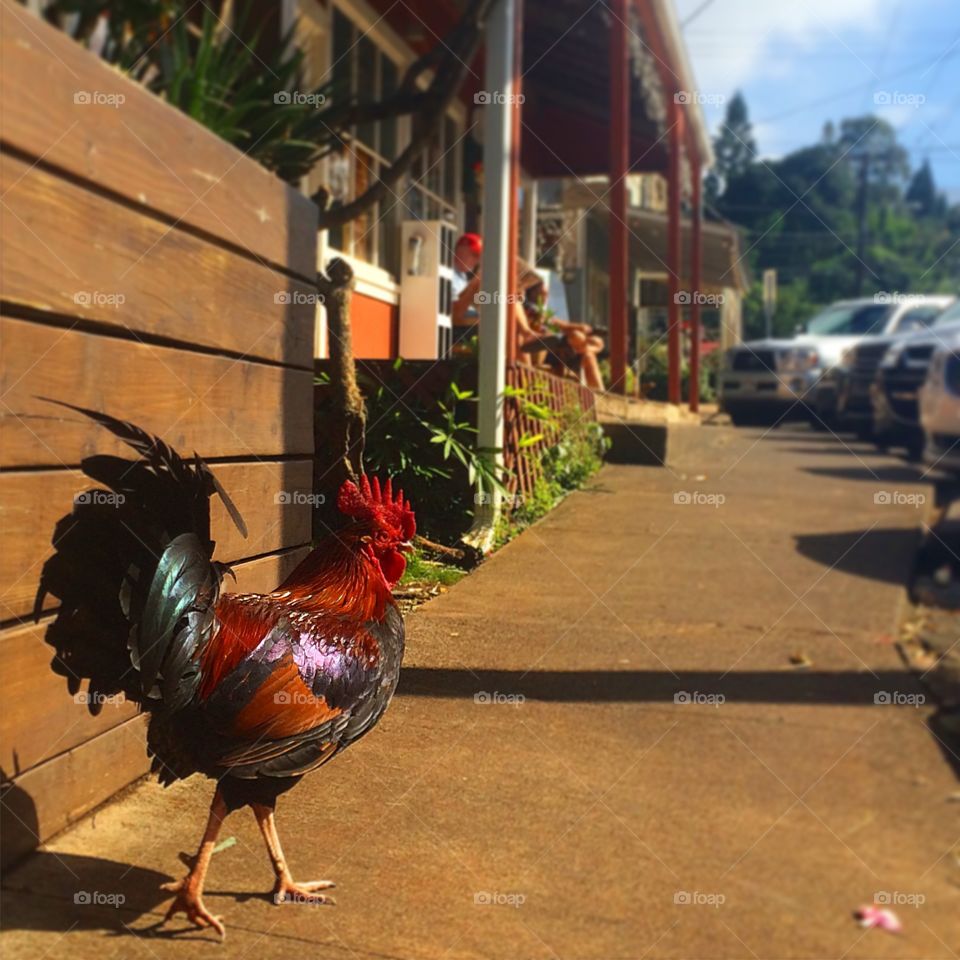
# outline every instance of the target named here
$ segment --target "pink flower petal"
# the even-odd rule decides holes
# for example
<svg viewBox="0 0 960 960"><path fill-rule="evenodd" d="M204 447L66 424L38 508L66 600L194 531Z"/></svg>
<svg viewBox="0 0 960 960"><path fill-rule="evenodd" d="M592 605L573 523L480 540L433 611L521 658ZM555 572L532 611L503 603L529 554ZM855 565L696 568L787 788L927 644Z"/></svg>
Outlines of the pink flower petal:
<svg viewBox="0 0 960 960"><path fill-rule="evenodd" d="M862 906L855 911L855 916L861 927L868 928L876 927L891 933L901 933L903 924L892 910L873 904Z"/></svg>

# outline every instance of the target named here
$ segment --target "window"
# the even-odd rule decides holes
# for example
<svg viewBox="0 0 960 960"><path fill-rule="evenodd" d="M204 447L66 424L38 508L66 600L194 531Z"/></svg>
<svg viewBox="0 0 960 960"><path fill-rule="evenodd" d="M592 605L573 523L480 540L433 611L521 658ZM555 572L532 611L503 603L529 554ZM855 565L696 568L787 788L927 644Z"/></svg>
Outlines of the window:
<svg viewBox="0 0 960 960"><path fill-rule="evenodd" d="M823 335L873 335L882 333L891 313L890 306L881 304L864 306L841 304L826 308L809 321L806 332L810 334Z"/></svg>
<svg viewBox="0 0 960 960"><path fill-rule="evenodd" d="M897 323L897 333L927 329L942 311L942 306L927 305L913 308L903 314Z"/></svg>
<svg viewBox="0 0 960 960"><path fill-rule="evenodd" d="M400 223L406 219L447 219L455 222L459 183L460 133L456 122L447 116L435 141L414 165L408 179L387 192L385 198L348 224L330 230L329 243L341 252L380 267L397 276L400 270ZM332 206L345 205L368 189L404 148L409 140L408 125L393 118L362 124L350 131L339 149L326 159L326 170L315 172L316 187L323 183L332 194ZM369 34L362 31L336 6L332 10L330 79L333 85L332 96L348 94L363 100L381 100L393 94L399 83L400 67L378 47Z"/></svg>

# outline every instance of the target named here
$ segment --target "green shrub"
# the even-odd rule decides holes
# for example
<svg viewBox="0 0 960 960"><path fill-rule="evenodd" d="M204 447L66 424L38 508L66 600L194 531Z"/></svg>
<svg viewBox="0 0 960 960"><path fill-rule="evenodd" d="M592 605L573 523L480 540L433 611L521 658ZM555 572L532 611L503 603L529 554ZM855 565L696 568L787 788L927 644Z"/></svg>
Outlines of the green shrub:
<svg viewBox="0 0 960 960"><path fill-rule="evenodd" d="M498 545L506 542L522 530L550 512L569 492L581 488L602 465L603 455L611 444L599 423L585 419L581 410L575 406L568 406L558 414L548 411L545 428L555 427L559 433L557 441L542 453L540 461L542 473L535 483L533 489L518 499L513 508L501 516L496 534Z"/></svg>

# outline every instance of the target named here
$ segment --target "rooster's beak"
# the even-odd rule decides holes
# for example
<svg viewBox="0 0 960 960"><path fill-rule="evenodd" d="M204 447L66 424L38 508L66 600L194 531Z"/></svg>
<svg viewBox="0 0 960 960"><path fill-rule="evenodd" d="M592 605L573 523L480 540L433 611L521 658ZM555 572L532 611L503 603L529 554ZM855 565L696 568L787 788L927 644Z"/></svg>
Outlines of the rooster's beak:
<svg viewBox="0 0 960 960"><path fill-rule="evenodd" d="M412 552L414 545L412 540L408 540L400 543L397 545L397 549L401 552Z"/></svg>

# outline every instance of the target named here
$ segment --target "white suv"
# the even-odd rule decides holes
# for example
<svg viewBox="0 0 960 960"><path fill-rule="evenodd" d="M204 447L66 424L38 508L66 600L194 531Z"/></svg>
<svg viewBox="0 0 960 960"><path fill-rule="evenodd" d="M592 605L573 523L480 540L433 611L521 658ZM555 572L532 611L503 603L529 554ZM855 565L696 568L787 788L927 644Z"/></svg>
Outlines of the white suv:
<svg viewBox="0 0 960 960"><path fill-rule="evenodd" d="M948 295L893 295L879 294L874 297L836 302L815 315L795 338L761 340L741 344L728 351L719 379L721 406L736 424L759 415L784 414L793 406L800 415L813 409L818 385L825 372L838 365L844 352L867 337L898 334L925 329L955 298Z"/></svg>

